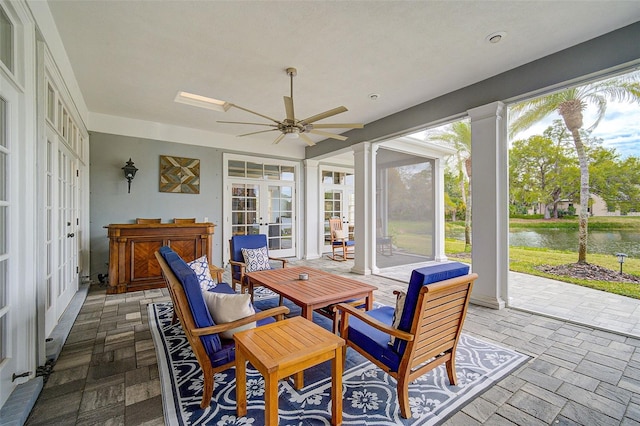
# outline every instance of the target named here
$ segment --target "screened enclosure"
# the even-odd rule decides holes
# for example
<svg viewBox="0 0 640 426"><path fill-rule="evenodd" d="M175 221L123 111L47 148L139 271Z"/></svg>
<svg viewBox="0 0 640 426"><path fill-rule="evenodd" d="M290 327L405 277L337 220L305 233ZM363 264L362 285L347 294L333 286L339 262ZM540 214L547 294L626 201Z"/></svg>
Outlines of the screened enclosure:
<svg viewBox="0 0 640 426"><path fill-rule="evenodd" d="M434 260L434 234L435 230L434 203L434 168L435 160L381 148L377 150L376 159L376 264L378 268L384 268Z"/></svg>

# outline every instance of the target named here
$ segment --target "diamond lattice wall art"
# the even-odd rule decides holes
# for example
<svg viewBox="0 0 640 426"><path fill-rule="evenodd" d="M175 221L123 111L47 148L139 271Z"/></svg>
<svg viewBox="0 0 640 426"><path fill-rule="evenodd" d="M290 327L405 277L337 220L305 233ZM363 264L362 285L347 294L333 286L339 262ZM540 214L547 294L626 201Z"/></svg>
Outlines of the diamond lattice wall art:
<svg viewBox="0 0 640 426"><path fill-rule="evenodd" d="M160 183L159 188L160 192L180 193L199 194L200 190L200 160L180 157L164 156L160 155Z"/></svg>

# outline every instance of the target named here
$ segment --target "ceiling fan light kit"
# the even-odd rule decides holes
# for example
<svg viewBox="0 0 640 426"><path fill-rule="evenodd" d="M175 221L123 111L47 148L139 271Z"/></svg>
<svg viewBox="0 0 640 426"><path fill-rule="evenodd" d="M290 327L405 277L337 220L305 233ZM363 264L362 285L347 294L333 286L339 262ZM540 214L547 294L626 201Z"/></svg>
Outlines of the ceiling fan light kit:
<svg viewBox="0 0 640 426"><path fill-rule="evenodd" d="M273 118L237 105L232 103L224 103L227 107L222 110L226 111L232 107L236 108L261 117L274 123L261 123L226 121L218 121L219 123L252 125L272 127L271 129L246 133L237 136L241 137L275 131L282 133L272 142L275 144L279 143L283 138L292 139L302 138L310 147L316 144L307 134L314 134L343 141L348 137L318 130L318 129L345 128L363 128L365 124L357 123L325 123L313 124L316 122L347 111L347 108L343 106L337 107L301 120L295 117L293 98L293 77L297 75L297 68L290 67L285 69L286 73L290 78L290 96L283 96L284 102L286 118L282 120L278 120Z"/></svg>

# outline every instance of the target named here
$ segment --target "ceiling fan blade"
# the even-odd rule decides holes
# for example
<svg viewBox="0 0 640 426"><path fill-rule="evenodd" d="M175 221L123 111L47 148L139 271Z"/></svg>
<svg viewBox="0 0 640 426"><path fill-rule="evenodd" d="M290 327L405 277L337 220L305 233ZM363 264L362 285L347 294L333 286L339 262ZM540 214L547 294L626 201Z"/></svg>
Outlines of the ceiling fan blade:
<svg viewBox="0 0 640 426"><path fill-rule="evenodd" d="M331 133L318 130L310 130L309 133L315 134L335 139L343 141L347 139L347 137L340 135L338 135Z"/></svg>
<svg viewBox="0 0 640 426"><path fill-rule="evenodd" d="M262 114L234 104L230 104L231 107L234 107L253 114L260 116L276 123L277 124L281 123L277 120L268 116Z"/></svg>
<svg viewBox="0 0 640 426"><path fill-rule="evenodd" d="M300 133L299 136L310 146L314 146L315 144L315 142L305 134L304 133Z"/></svg>
<svg viewBox="0 0 640 426"><path fill-rule="evenodd" d="M274 140L273 144L278 144L285 136L284 132L283 134L281 134Z"/></svg>
<svg viewBox="0 0 640 426"><path fill-rule="evenodd" d="M342 113L348 111L347 107L341 106L336 108L335 108L316 115L310 117L301 121L305 123L311 123Z"/></svg>
<svg viewBox="0 0 640 426"><path fill-rule="evenodd" d="M269 129L271 130L266 130L253 132L239 135L236 136L238 137L242 137L252 135L269 132L276 131L279 129Z"/></svg>
<svg viewBox="0 0 640 426"><path fill-rule="evenodd" d="M295 121L294 108L293 101L292 97L284 96L284 100L286 115L287 120Z"/></svg>
<svg viewBox="0 0 640 426"><path fill-rule="evenodd" d="M232 124L238 124L253 125L268 126L272 127L276 127L278 126L274 124L260 123L247 122L227 121L222 121L218 120L217 122L219 123Z"/></svg>
<svg viewBox="0 0 640 426"><path fill-rule="evenodd" d="M365 124L359 123L340 123L334 124L323 123L319 124L313 124L312 127L313 129L330 128L363 128Z"/></svg>

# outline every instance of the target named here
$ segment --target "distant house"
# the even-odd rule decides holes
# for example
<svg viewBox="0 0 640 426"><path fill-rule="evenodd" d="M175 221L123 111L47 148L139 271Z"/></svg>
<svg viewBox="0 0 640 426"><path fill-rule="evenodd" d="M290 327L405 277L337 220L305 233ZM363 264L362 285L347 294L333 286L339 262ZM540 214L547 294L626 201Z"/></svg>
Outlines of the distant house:
<svg viewBox="0 0 640 426"><path fill-rule="evenodd" d="M621 212L619 208L614 210L609 210L606 202L603 198L596 194L590 194L591 201L589 209L590 216L620 216ZM570 200L563 200L558 203L557 207L559 211L566 211L574 210L574 215L580 215L580 204ZM528 210L528 214L544 214L545 208L546 206L542 203L538 203L538 205L529 209ZM638 213L629 213L629 215L638 215Z"/></svg>

